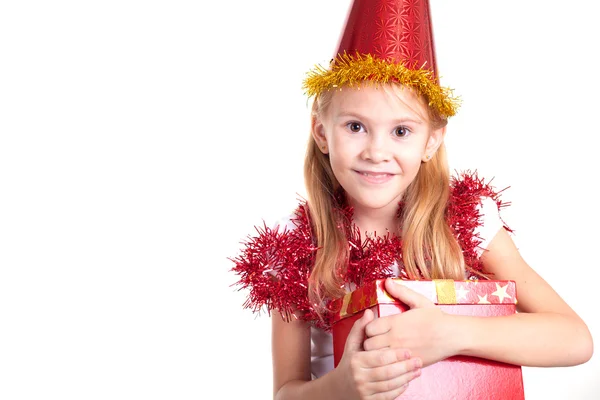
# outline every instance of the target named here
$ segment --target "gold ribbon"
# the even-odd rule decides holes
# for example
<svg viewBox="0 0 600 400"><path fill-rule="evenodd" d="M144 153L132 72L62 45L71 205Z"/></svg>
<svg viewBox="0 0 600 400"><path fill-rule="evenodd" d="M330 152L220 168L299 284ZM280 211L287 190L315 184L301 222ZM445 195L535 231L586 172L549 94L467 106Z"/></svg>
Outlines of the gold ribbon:
<svg viewBox="0 0 600 400"><path fill-rule="evenodd" d="M454 280L441 279L439 280L434 280L436 290L437 298L437 304L457 304L456 293L455 291Z"/></svg>
<svg viewBox="0 0 600 400"><path fill-rule="evenodd" d="M349 315L348 311L347 311L352 295L352 293L346 293L343 298L343 302L340 311L340 319L342 319Z"/></svg>

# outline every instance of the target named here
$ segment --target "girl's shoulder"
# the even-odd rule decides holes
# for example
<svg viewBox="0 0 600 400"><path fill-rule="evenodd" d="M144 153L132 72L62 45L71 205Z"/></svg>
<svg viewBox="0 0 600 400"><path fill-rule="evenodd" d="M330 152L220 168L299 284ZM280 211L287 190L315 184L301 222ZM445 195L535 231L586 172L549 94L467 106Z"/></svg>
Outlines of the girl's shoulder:
<svg viewBox="0 0 600 400"><path fill-rule="evenodd" d="M288 214L276 220L273 225L273 229L280 231L292 231L298 228L299 225L303 225L307 221L306 206L306 202L301 202L296 209Z"/></svg>

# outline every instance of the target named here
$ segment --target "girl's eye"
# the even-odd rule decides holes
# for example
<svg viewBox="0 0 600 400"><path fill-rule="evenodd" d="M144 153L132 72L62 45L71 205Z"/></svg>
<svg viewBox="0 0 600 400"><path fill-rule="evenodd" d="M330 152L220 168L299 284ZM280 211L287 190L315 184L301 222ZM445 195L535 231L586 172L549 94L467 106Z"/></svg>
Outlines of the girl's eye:
<svg viewBox="0 0 600 400"><path fill-rule="evenodd" d="M347 126L352 132L356 133L361 132L362 128L362 126L360 123L356 122L351 122L347 124Z"/></svg>
<svg viewBox="0 0 600 400"><path fill-rule="evenodd" d="M408 136L410 134L410 130L407 127L403 126L398 126L394 131L394 135L397 137L403 138Z"/></svg>

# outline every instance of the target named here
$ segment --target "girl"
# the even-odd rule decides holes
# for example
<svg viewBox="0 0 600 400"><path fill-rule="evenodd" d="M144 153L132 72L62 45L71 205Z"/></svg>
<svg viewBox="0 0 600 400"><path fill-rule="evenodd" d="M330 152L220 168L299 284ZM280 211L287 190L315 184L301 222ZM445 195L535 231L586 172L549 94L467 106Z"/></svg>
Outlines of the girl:
<svg viewBox="0 0 600 400"><path fill-rule="evenodd" d="M447 118L455 113L456 103L450 91L438 85L428 2L356 0L349 14L337 54L329 69L317 68L304 83L309 95L314 95L311 132L305 163L305 177L308 199L293 215L273 229L264 226L247 244L241 255L236 258L234 271L240 275L240 285L251 289L246 305L257 310L264 306L273 313L272 332L274 398L281 399L393 399L401 395L423 367L455 355L475 356L519 365L538 366L564 366L585 363L592 355L592 340L586 325L544 280L522 259L497 212L503 204L495 191L472 174L450 180L444 146ZM333 369L331 336L328 331L329 301L373 279L398 276L405 279L493 279L517 281L519 314L506 317L466 317L445 314L424 297L388 279L386 291L412 308L407 313L375 319L369 310L351 329L340 364Z"/></svg>

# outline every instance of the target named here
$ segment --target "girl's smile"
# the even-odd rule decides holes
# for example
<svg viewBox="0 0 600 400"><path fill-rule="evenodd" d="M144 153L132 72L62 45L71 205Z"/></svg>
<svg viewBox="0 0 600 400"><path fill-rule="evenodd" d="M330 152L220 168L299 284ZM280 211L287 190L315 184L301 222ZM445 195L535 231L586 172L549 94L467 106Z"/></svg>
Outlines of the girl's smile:
<svg viewBox="0 0 600 400"><path fill-rule="evenodd" d="M355 171L363 181L372 184L383 184L389 182L397 174L393 174L385 172L365 171L355 170Z"/></svg>

